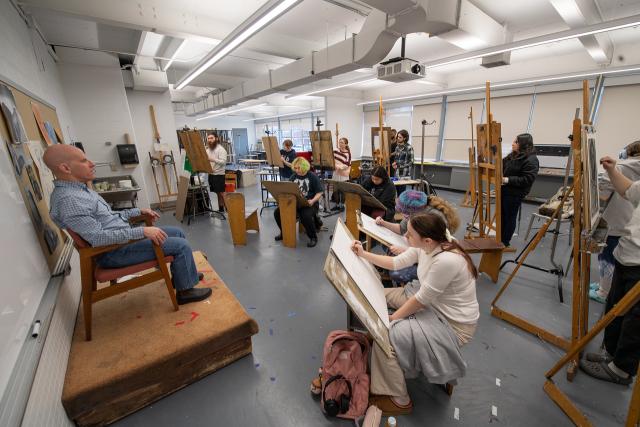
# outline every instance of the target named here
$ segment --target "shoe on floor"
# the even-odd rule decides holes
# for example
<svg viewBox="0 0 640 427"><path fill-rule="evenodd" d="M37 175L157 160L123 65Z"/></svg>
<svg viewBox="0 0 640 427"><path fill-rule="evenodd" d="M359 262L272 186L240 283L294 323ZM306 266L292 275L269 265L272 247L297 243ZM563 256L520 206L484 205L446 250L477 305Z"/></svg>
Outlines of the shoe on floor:
<svg viewBox="0 0 640 427"><path fill-rule="evenodd" d="M587 361L601 363L599 362L603 362L608 363L612 361L612 356L607 353L607 352L603 350L602 352L598 353L586 353L585 358Z"/></svg>
<svg viewBox="0 0 640 427"><path fill-rule="evenodd" d="M599 283L600 282L591 282L589 288L591 290L598 290L600 286Z"/></svg>
<svg viewBox="0 0 640 427"><path fill-rule="evenodd" d="M276 237L275 235L275 239L274 237L275 241L282 241L283 239L282 233L278 234Z"/></svg>
<svg viewBox="0 0 640 427"><path fill-rule="evenodd" d="M178 304L181 305L204 300L212 294L212 290L209 288L192 288L187 290L178 291L176 295Z"/></svg>
<svg viewBox="0 0 640 427"><path fill-rule="evenodd" d="M503 250L503 252L508 253L514 253L518 250L515 247L511 246L506 246Z"/></svg>
<svg viewBox="0 0 640 427"><path fill-rule="evenodd" d="M592 362L581 358L579 365L580 369L588 375L601 380L623 385L630 385L633 379L631 376L623 378L611 370L606 362Z"/></svg>
<svg viewBox="0 0 640 427"><path fill-rule="evenodd" d="M606 298L604 298L598 294L598 291L593 289L590 289L589 293L589 297L590 299L602 304L603 304L606 302Z"/></svg>
<svg viewBox="0 0 640 427"><path fill-rule="evenodd" d="M307 244L307 247L315 247L317 244L317 238L311 238Z"/></svg>
<svg viewBox="0 0 640 427"><path fill-rule="evenodd" d="M411 401L406 405L398 405L392 400L391 396L379 395L370 395L369 400L369 405L374 405L381 409L383 416L389 416L406 415L412 413L413 405Z"/></svg>

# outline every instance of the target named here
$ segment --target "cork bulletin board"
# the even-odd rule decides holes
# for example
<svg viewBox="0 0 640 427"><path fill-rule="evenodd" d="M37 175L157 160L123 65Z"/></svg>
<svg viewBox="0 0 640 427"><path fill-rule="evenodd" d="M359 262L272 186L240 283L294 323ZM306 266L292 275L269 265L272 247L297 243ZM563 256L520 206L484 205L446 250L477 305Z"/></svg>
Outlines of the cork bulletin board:
<svg viewBox="0 0 640 427"><path fill-rule="evenodd" d="M67 238L49 218L49 194L52 188L52 176L49 170L44 167L41 161L41 155L48 144L58 143L61 136L60 125L55 109L35 99L10 85L0 81L0 143L2 147L1 155L8 157L8 161L12 166L12 170L20 191L21 200L15 200L16 203L24 203L42 251L51 273L56 272ZM20 223L21 218L15 218L16 225Z"/></svg>

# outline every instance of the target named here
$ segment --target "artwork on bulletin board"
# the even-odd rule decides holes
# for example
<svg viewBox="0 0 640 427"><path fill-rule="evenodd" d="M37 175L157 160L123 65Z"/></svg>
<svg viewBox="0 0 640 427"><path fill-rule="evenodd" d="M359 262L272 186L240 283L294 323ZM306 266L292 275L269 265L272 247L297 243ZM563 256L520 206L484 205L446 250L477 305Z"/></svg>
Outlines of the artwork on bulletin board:
<svg viewBox="0 0 640 427"><path fill-rule="evenodd" d="M55 136L55 132L53 132L54 138L52 139L48 128L45 127L38 104L34 102L31 102L31 107L37 124L41 134L45 141L47 145L52 145L56 139ZM51 127L52 131L54 129Z"/></svg>
<svg viewBox="0 0 640 427"><path fill-rule="evenodd" d="M12 92L6 85L0 83L0 106L11 136L12 142L15 144L20 144L27 141L27 135Z"/></svg>
<svg viewBox="0 0 640 427"><path fill-rule="evenodd" d="M61 137L58 130L56 130L54 126L49 122L45 120L44 125L44 126L49 136L50 140L54 143L60 143L61 141Z"/></svg>

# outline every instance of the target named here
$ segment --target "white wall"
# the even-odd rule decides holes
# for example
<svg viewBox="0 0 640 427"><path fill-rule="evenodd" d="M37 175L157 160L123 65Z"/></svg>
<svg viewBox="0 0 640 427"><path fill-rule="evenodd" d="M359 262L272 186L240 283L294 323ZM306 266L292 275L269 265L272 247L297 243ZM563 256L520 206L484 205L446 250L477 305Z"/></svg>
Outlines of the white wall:
<svg viewBox="0 0 640 427"><path fill-rule="evenodd" d="M169 144L174 154L174 159L179 160L179 147L176 132L176 124L169 91L161 93L131 90L127 89L126 94L132 121L135 132L135 142L140 162L140 168L147 184L144 190L150 205L159 202L148 152L153 152L154 134L150 115L149 106L154 106L158 128L162 143ZM173 170L170 166L166 167L172 191L176 191L177 187ZM162 170L158 168L157 173L158 183L161 191L165 194L165 185Z"/></svg>
<svg viewBox="0 0 640 427"><path fill-rule="evenodd" d="M115 162L119 170L113 171L107 166L97 168L97 177L131 174L142 189L138 194L138 207L149 207L147 193L149 184L144 178L141 165L133 169L120 168L116 148L116 144L125 144L125 133L129 133L132 138L136 140L135 130L132 121L119 63L115 56L101 55L102 62L98 65L88 65L75 62L65 62L60 65L61 80L63 88L75 126L74 139L83 143L87 155L93 162ZM138 153L142 163L145 153L138 149ZM106 145L107 141L111 142L110 146Z"/></svg>
<svg viewBox="0 0 640 427"><path fill-rule="evenodd" d="M0 80L7 79L20 86L52 105L56 110L65 141L68 142L73 132L73 127L61 85L58 67L49 53L41 39L30 30L17 12L11 5L9 1L0 1Z"/></svg>
<svg viewBox="0 0 640 427"><path fill-rule="evenodd" d="M361 157L364 138L362 120L363 120L362 107L355 105L362 100L359 98L351 98L332 96L327 96L325 99L325 106L326 116L325 125L326 129L331 130L334 135L336 123L339 125L339 135L345 137L349 140L349 144L353 158ZM369 141L369 135L366 135L366 141ZM338 141L334 141L335 146Z"/></svg>

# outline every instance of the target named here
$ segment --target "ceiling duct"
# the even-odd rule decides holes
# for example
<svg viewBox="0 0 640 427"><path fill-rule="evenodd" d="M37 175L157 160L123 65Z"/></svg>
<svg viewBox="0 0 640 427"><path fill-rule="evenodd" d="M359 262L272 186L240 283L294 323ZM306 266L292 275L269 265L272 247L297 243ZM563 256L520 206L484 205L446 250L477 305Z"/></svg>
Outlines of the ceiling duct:
<svg viewBox="0 0 640 427"><path fill-rule="evenodd" d="M379 63L388 55L398 38L409 33L422 32L435 36L456 29L459 21L461 0L396 0L392 1L380 0L360 0L374 8L367 17L360 32L348 39L328 47L270 72L263 76L250 80L223 92L214 99L214 105L194 109L195 114L224 108L280 91L285 91L320 79L324 79L362 68L369 68Z"/></svg>

